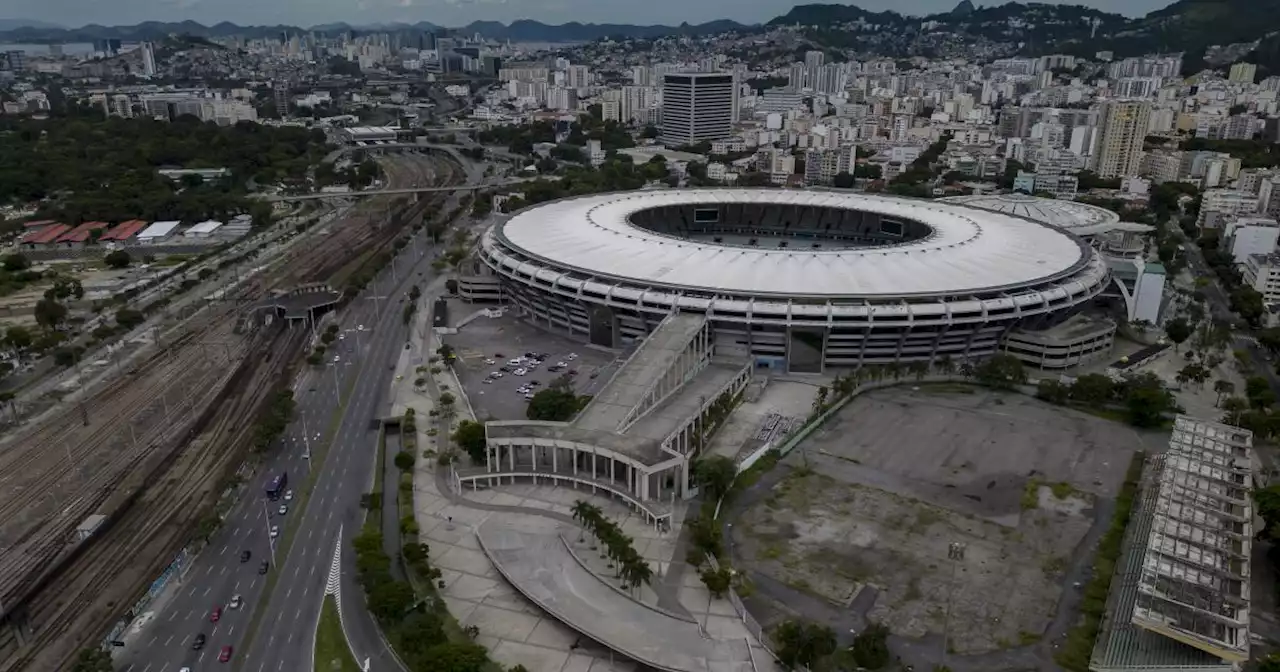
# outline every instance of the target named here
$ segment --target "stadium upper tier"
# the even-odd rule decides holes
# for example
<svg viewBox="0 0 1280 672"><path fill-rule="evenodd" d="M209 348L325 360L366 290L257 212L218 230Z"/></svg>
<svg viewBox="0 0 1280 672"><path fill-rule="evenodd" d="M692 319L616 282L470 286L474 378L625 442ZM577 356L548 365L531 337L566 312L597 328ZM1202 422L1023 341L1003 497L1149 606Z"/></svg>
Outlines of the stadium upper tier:
<svg viewBox="0 0 1280 672"><path fill-rule="evenodd" d="M672 310L703 313L713 321L729 347L742 347L758 355L791 359L793 348L763 333L821 329L826 336L818 348L827 363L848 360L922 358L935 351L964 356L991 353L999 336L1015 326L1054 325L1106 287L1108 268L1085 241L1060 229L1025 217L947 203L846 192L727 188L641 191L571 198L530 207L491 228L482 239L481 258L502 281L504 296L537 318L586 334L601 345L617 345L641 336Z"/></svg>

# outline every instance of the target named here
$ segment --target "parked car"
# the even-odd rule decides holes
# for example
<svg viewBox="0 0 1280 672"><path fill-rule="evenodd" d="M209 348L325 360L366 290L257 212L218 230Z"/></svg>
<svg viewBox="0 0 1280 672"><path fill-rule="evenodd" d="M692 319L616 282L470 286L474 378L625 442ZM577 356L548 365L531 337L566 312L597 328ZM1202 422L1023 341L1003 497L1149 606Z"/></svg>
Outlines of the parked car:
<svg viewBox="0 0 1280 672"><path fill-rule="evenodd" d="M279 529L277 525L270 526L269 537L274 539L274 538L278 537L279 533Z"/></svg>
<svg viewBox="0 0 1280 672"><path fill-rule="evenodd" d="M265 560L261 562L258 572L260 575L264 575L268 573L269 569L269 561Z"/></svg>

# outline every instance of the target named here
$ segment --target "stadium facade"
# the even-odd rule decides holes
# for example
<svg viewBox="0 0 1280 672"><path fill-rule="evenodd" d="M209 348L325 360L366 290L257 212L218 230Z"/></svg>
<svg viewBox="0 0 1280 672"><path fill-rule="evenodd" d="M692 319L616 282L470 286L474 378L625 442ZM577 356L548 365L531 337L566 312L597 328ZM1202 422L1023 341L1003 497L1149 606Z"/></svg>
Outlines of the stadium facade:
<svg viewBox="0 0 1280 672"><path fill-rule="evenodd" d="M498 222L483 235L477 258L459 277L459 293L468 300L508 302L535 323L607 347L623 347L648 334L670 313L694 313L707 316L719 353L753 358L755 366L797 372L897 362L979 359L1003 350L1042 368L1061 368L1110 353L1115 324L1081 315L1112 281L1107 264L1091 244L1066 230L1019 215L951 203L836 191L717 188L625 192L570 198L529 207Z"/></svg>

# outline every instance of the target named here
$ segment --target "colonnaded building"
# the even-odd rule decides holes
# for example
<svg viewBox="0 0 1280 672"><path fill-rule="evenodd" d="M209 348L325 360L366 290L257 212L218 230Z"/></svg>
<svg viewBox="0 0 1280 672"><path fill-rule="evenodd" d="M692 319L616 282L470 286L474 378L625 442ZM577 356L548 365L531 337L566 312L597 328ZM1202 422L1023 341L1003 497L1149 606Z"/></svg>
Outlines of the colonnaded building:
<svg viewBox="0 0 1280 672"><path fill-rule="evenodd" d="M716 354L750 360L754 367L799 373L894 362L979 359L1003 351L1039 368L1058 369L1109 356L1117 324L1108 315L1158 323L1164 283L1163 268L1142 261L1146 226L1121 223L1115 213L1086 204L1022 196L988 196L930 201L843 191L715 188L646 190L570 198L533 206L498 221L482 238L477 258L464 265L458 291L465 300L507 302L536 324L606 347L623 347L643 338L672 313L697 314L707 320Z"/></svg>

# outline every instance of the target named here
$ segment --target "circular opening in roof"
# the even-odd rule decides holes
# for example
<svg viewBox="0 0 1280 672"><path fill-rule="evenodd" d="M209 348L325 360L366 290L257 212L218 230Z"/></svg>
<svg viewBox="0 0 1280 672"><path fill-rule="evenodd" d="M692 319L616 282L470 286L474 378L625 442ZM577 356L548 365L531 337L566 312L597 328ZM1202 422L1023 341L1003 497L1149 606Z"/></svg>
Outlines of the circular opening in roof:
<svg viewBox="0 0 1280 672"><path fill-rule="evenodd" d="M628 221L634 226L658 234L692 242L770 248L839 250L897 245L927 239L934 234L933 228L915 220L855 209L776 203L687 203L649 208L631 213Z"/></svg>

